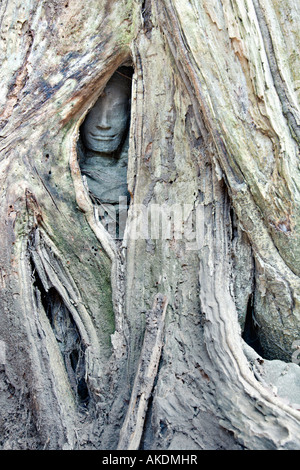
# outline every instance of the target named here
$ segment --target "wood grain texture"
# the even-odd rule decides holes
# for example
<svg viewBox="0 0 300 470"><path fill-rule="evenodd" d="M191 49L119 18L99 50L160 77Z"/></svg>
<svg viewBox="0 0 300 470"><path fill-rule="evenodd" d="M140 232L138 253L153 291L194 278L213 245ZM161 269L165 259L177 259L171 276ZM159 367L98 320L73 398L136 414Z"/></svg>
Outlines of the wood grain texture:
<svg viewBox="0 0 300 470"><path fill-rule="evenodd" d="M0 339L5 346L5 365L0 365L1 415L9 422L1 429L1 449L116 449L122 437L136 449L299 449L299 409L254 372L257 361L277 359L291 361L294 340L299 340L300 293L299 274L299 7L291 0L285 2L265 0L214 1L204 0L92 0L84 3L77 0L13 0L0 3L0 83L0 194L0 272L1 294ZM133 66L128 183L131 199L124 241L116 244L100 223L80 173L76 148L80 125L115 70L125 62ZM88 406L79 406L69 359L66 367L47 314L45 299L56 294L76 326L80 345L85 353L85 379L90 397ZM170 236L132 238L140 208L177 206L186 207L180 228L173 220ZM266 357L249 359L242 336L249 305L253 311ZM139 414L134 406L140 398L141 361L156 344L157 352ZM164 328L153 329L146 316L158 292L168 299L167 308L162 309ZM182 236L184 226L192 227L197 213L201 236L196 247Z"/></svg>

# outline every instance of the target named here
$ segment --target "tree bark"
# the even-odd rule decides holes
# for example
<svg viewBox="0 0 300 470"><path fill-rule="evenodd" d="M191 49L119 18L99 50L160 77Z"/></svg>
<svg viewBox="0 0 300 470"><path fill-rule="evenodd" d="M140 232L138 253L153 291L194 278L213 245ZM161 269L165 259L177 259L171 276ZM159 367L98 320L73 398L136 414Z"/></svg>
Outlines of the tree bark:
<svg viewBox="0 0 300 470"><path fill-rule="evenodd" d="M299 382L299 366L292 362L299 337L299 99L299 8L292 1L240 0L235 2L203 0L107 0L83 2L76 0L14 0L0 4L1 38L1 205L1 306L0 327L1 449L300 449L298 395L290 395ZM128 184L131 200L124 238L116 242L102 226L79 169L77 147L80 125L117 68L125 64L133 66L131 115L128 162ZM269 373L284 368L285 380L295 380L288 391ZM159 212L170 223L168 231L156 232L155 217Z"/></svg>

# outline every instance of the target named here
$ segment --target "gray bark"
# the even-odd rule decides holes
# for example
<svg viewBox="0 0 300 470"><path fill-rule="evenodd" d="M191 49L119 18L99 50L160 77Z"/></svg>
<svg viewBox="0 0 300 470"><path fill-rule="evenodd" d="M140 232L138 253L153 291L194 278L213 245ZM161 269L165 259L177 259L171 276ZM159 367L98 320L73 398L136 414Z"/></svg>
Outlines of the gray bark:
<svg viewBox="0 0 300 470"><path fill-rule="evenodd" d="M299 365L292 363L299 335L299 105L298 101L299 71L299 7L291 1L271 3L267 0L215 1L151 0L141 1L14 0L0 4L1 32L1 203L1 306L0 325L1 449L189 449L299 449ZM117 67L126 64L134 67L127 178L131 201L124 239L116 242L102 226L80 171L77 149L80 125ZM133 237L141 210L153 207L183 209L181 224L171 219L170 230L157 236ZM165 305L154 324L156 294L164 295ZM254 328L262 351L256 352L246 341ZM193 229L198 228L197 240L187 239L187 227Z"/></svg>

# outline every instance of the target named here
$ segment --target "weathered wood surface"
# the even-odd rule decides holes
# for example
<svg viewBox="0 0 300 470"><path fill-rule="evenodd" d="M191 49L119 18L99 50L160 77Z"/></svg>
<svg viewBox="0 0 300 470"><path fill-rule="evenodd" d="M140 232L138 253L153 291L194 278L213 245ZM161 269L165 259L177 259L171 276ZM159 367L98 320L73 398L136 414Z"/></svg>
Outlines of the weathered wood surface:
<svg viewBox="0 0 300 470"><path fill-rule="evenodd" d="M163 346L165 317L168 303L166 296L158 294L154 301L153 308L147 314L143 344L132 391L130 401L125 419L120 434L120 439L118 445L118 450L139 450L144 427L146 415L152 391L154 387L154 382L156 378L162 350Z"/></svg>
<svg viewBox="0 0 300 470"><path fill-rule="evenodd" d="M120 432L134 392L145 327L144 312L151 310L153 296L160 292L168 298L163 339L164 345L150 406L135 423L140 448L165 449L215 449L219 448L282 449L300 448L298 409L259 379L244 348L241 332L249 305L253 306L266 356L291 360L293 341L299 339L299 32L300 10L294 1L244 0L237 1L181 0L144 1L14 0L0 3L1 41L0 49L1 185L1 296L0 339L5 348L5 364L1 364L1 413L6 422L1 431L1 448L112 449L118 446ZM76 150L79 126L115 69L128 60L134 67L128 179L132 200L125 237L121 249L100 225L80 173ZM198 207L201 221L201 240L196 250L179 236L137 239L130 238L137 219L137 205L188 205L183 222L187 225ZM83 406L73 387L47 314L46 300L54 291L75 323L85 356L85 379L89 393L89 403Z"/></svg>

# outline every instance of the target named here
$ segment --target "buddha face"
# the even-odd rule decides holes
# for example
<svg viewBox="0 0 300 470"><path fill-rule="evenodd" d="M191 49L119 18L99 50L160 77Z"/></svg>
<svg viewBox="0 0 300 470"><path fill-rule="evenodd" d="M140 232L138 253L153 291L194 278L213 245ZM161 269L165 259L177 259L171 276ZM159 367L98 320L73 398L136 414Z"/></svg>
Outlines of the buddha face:
<svg viewBox="0 0 300 470"><path fill-rule="evenodd" d="M88 114L84 122L82 135L84 143L87 149L102 153L110 154L118 149L126 131L129 118L130 82L127 78L115 73L108 83L104 91Z"/></svg>

